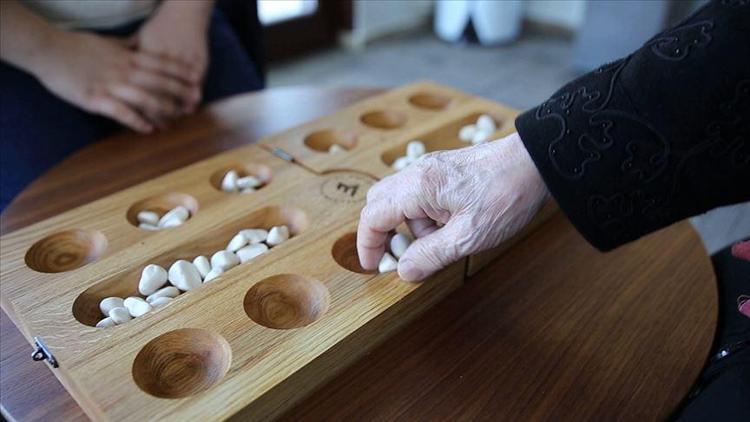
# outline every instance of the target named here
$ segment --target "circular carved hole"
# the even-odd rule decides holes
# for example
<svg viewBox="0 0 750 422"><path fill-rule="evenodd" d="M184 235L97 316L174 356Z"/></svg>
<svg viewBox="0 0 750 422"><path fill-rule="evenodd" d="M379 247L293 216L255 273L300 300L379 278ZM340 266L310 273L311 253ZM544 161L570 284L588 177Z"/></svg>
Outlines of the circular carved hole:
<svg viewBox="0 0 750 422"><path fill-rule="evenodd" d="M230 344L221 336L205 329L186 328L168 332L155 338L145 345L136 356L132 370L134 381L145 393L162 398L181 398L196 394L209 388L222 379L229 369L232 355Z"/></svg>
<svg viewBox="0 0 750 422"><path fill-rule="evenodd" d="M249 164L236 164L228 166L214 172L210 178L210 182L213 187L218 190L224 192L221 188L222 181L227 173L231 170L233 170L237 172L239 178L249 176L253 176L259 179L262 183L262 185L254 189L258 190L264 187L272 180L272 171L267 165L251 163Z"/></svg>
<svg viewBox="0 0 750 422"><path fill-rule="evenodd" d="M367 274L373 274L377 271L368 271L362 268L358 256L356 246L356 232L352 232L344 235L335 242L332 249L332 255L335 261L341 266L352 272Z"/></svg>
<svg viewBox="0 0 750 422"><path fill-rule="evenodd" d="M53 273L68 271L78 268L95 261L102 255L107 246L107 239L101 232L76 229L54 234L38 241L28 250L25 256L25 261L28 267L38 272Z"/></svg>
<svg viewBox="0 0 750 422"><path fill-rule="evenodd" d="M383 129L395 129L404 125L407 119L405 115L399 112L389 111L373 111L365 114L360 117L361 122L368 126Z"/></svg>
<svg viewBox="0 0 750 422"><path fill-rule="evenodd" d="M149 198L137 202L130 207L126 213L126 217L129 223L137 227L140 225L137 219L138 213L142 211L152 211L157 213L160 217L172 209L179 206L183 206L189 210L190 214L189 219L197 213L199 206L198 201L192 196L181 193L167 193Z"/></svg>
<svg viewBox="0 0 750 422"><path fill-rule="evenodd" d="M258 324L275 329L289 329L302 327L311 324L325 314L329 307L330 297L328 290L323 284L315 280L296 275L284 274L270 277L263 280L254 285L247 293L244 299L244 308L247 315Z"/></svg>
<svg viewBox="0 0 750 422"><path fill-rule="evenodd" d="M419 93L414 95L409 98L409 102L413 105L417 107L432 110L441 110L445 108L449 105L451 101L450 97L438 94L426 93Z"/></svg>
<svg viewBox="0 0 750 422"><path fill-rule="evenodd" d="M352 133L339 131L328 129L318 131L314 132L305 137L304 142L306 146L314 150L322 152L328 152L330 147L335 144L340 146L346 150L350 150L356 146L356 136Z"/></svg>

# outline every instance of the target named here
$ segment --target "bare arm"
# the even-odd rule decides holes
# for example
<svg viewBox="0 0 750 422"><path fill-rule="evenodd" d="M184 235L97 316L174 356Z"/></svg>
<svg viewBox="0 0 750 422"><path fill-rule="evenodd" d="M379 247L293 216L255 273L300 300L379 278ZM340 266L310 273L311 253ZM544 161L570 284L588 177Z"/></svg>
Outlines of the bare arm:
<svg viewBox="0 0 750 422"><path fill-rule="evenodd" d="M33 75L53 94L70 103L89 112L106 116L139 132L149 132L169 119L177 117L184 113L180 104L194 103L198 97L190 67L167 56L154 54L147 51L135 51L127 46L125 40L81 31L68 31L57 29L15 0L2 0L0 4L0 58L5 61Z"/></svg>
<svg viewBox="0 0 750 422"><path fill-rule="evenodd" d="M35 70L41 66L48 46L62 32L51 25L42 18L28 10L16 0L0 1L0 59L35 75Z"/></svg>

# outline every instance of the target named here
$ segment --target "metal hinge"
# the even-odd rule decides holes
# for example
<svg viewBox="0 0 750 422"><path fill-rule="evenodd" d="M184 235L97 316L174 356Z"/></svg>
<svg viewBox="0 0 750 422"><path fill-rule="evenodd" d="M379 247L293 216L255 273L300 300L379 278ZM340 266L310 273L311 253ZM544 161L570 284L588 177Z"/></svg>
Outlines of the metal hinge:
<svg viewBox="0 0 750 422"><path fill-rule="evenodd" d="M294 157L283 149L277 147L273 149L272 153L282 159L289 162L294 162Z"/></svg>
<svg viewBox="0 0 750 422"><path fill-rule="evenodd" d="M59 366L57 361L53 354L49 350L43 340L39 337L34 336L34 341L37 348L32 354L32 359L35 361L39 361L46 360L54 368L58 368Z"/></svg>

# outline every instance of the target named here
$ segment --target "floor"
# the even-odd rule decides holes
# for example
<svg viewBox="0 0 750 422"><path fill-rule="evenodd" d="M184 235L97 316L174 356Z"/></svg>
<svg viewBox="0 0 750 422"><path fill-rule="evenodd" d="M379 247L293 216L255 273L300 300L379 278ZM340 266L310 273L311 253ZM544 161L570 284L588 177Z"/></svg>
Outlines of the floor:
<svg viewBox="0 0 750 422"><path fill-rule="evenodd" d="M440 41L428 31L418 31L374 42L362 51L335 49L314 54L293 61L270 66L268 82L270 87L312 84L327 86L366 86L389 87L406 84L423 78L446 84L521 109L529 108L546 99L559 87L576 76L570 65L570 58L574 47L571 41L560 38L530 36L508 46L486 48L470 44L454 45ZM712 253L737 240L750 237L750 203L721 208L690 220L700 233L708 252Z"/></svg>

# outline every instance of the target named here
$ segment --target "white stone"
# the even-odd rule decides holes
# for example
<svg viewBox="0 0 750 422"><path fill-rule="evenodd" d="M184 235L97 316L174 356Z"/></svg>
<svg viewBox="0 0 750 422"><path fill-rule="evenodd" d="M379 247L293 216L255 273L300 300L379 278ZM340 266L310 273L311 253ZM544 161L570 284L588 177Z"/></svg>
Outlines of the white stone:
<svg viewBox="0 0 750 422"><path fill-rule="evenodd" d="M238 188L237 186L237 182L239 178L238 173L234 170L229 170L225 175L222 180L221 185L221 190L225 192L236 192Z"/></svg>
<svg viewBox="0 0 750 422"><path fill-rule="evenodd" d="M111 309L124 306L124 300L119 297L107 297L100 302L99 307L103 315L108 316Z"/></svg>
<svg viewBox="0 0 750 422"><path fill-rule="evenodd" d="M169 269L168 274L168 278L172 285L183 291L188 291L196 288L200 286L202 281L201 276L197 268L191 262L184 260L177 260Z"/></svg>
<svg viewBox="0 0 750 422"><path fill-rule="evenodd" d="M396 258L400 258L409 246L411 242L411 238L407 235L401 233L397 233L391 238L390 243L390 248L391 252Z"/></svg>
<svg viewBox="0 0 750 422"><path fill-rule="evenodd" d="M241 263L245 263L269 250L268 246L262 243L251 245L242 248L237 251L236 254L240 260Z"/></svg>
<svg viewBox="0 0 750 422"><path fill-rule="evenodd" d="M476 124L477 131L487 132L490 134L497 130L497 126L493 118L487 114L483 114L478 117Z"/></svg>
<svg viewBox="0 0 750 422"><path fill-rule="evenodd" d="M406 152L406 156L413 161L420 157L426 153L426 149L425 144L418 140L414 140L407 144Z"/></svg>
<svg viewBox="0 0 750 422"><path fill-rule="evenodd" d="M96 327L99 328L107 328L115 326L116 324L112 318L111 317L107 317L97 322Z"/></svg>
<svg viewBox="0 0 750 422"><path fill-rule="evenodd" d="M244 194L248 193L252 193L256 191L256 189L251 187L249 187L241 189L240 193Z"/></svg>
<svg viewBox="0 0 750 422"><path fill-rule="evenodd" d="M231 239L226 248L226 250L231 252L235 252L240 249L249 244L249 242L242 232L239 232Z"/></svg>
<svg viewBox="0 0 750 422"><path fill-rule="evenodd" d="M485 142L490 139L491 133L480 131L478 131L474 136L471 142L475 145L484 143Z"/></svg>
<svg viewBox="0 0 750 422"><path fill-rule="evenodd" d="M329 154L337 154L342 153L346 151L343 147L338 144L333 143L329 148L328 151Z"/></svg>
<svg viewBox="0 0 750 422"><path fill-rule="evenodd" d="M240 264L240 261L236 254L225 250L221 250L212 255L211 260L211 264L212 270L219 267L223 272L235 266Z"/></svg>
<svg viewBox="0 0 750 422"><path fill-rule="evenodd" d="M255 188L260 187L262 184L261 180L254 176L247 176L239 178L236 182L237 189Z"/></svg>
<svg viewBox="0 0 750 422"><path fill-rule="evenodd" d="M179 220L183 222L187 221L188 218L190 218L190 210L189 210L181 205L178 205L165 213L159 220L159 227L163 227L164 223L170 220Z"/></svg>
<svg viewBox="0 0 750 422"><path fill-rule="evenodd" d="M392 168L398 171L402 170L412 163L412 160L408 157L399 157L392 163Z"/></svg>
<svg viewBox="0 0 750 422"><path fill-rule="evenodd" d="M156 231L160 230L160 226L159 228L158 226L146 223L141 223L137 226L141 229L149 231Z"/></svg>
<svg viewBox="0 0 750 422"><path fill-rule="evenodd" d="M249 244L255 244L263 242L267 239L268 231L264 229L244 229L239 232L248 240Z"/></svg>
<svg viewBox="0 0 750 422"><path fill-rule="evenodd" d="M471 142L473 138L477 131L477 127L474 125L467 125L462 127L459 131L458 136L461 141L467 142Z"/></svg>
<svg viewBox="0 0 750 422"><path fill-rule="evenodd" d="M172 218L167 220L163 222L160 226L162 228L170 228L179 226L183 224L184 222L185 221L175 217Z"/></svg>
<svg viewBox="0 0 750 422"><path fill-rule="evenodd" d="M224 272L223 268L218 267L214 267L216 268L212 268L212 269L204 279L204 283L206 283L210 282L216 278Z"/></svg>
<svg viewBox="0 0 750 422"><path fill-rule="evenodd" d="M141 316L151 311L153 307L147 302L143 299L139 297L129 297L124 300L124 306L128 311L132 317L136 318Z"/></svg>
<svg viewBox="0 0 750 422"><path fill-rule="evenodd" d="M137 216L137 220L139 223L143 223L155 226L159 223L159 216L156 212L145 210L138 212Z"/></svg>
<svg viewBox="0 0 750 422"><path fill-rule="evenodd" d="M385 252L379 263L378 267L378 271L381 273L391 272L397 270L398 263L396 259L389 253Z"/></svg>
<svg viewBox="0 0 750 422"><path fill-rule="evenodd" d="M197 257L193 260L193 263L198 270L202 278L206 276L211 269L210 263L209 259L205 256L202 255Z"/></svg>
<svg viewBox="0 0 750 422"><path fill-rule="evenodd" d="M138 289L141 294L145 296L150 295L166 284L168 276L166 270L161 266L154 264L149 264L143 269L139 283Z"/></svg>
<svg viewBox="0 0 750 422"><path fill-rule="evenodd" d="M172 298L176 297L180 294L180 290L173 286L167 286L155 292L147 297L145 300L153 306L153 301L159 298L163 297L167 297Z"/></svg>
<svg viewBox="0 0 750 422"><path fill-rule="evenodd" d="M280 244L289 239L290 235L288 227L284 225L272 227L268 234L266 241L267 245L272 247Z"/></svg>
<svg viewBox="0 0 750 422"><path fill-rule="evenodd" d="M165 305L169 303L174 299L170 297L159 297L155 299L149 304L154 308L157 308Z"/></svg>
<svg viewBox="0 0 750 422"><path fill-rule="evenodd" d="M110 310L108 315L117 325L122 324L131 320L132 318L127 308L123 307L116 307Z"/></svg>

